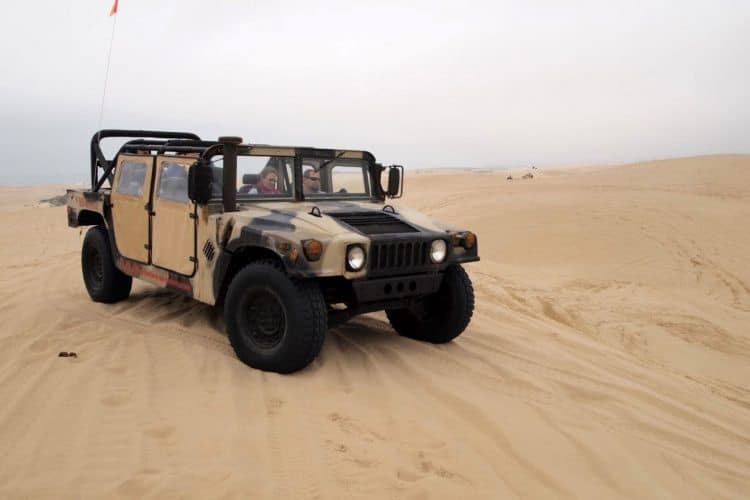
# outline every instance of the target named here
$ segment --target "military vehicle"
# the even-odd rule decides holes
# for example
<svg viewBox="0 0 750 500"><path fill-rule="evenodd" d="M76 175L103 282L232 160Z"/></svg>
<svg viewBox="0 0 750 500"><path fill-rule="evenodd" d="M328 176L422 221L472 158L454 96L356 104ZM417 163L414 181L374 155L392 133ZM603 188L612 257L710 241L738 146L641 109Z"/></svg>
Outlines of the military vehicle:
<svg viewBox="0 0 750 500"><path fill-rule="evenodd" d="M81 261L84 284L93 302L114 303L128 298L134 277L222 308L228 337L239 359L252 367L283 373L298 371L314 360L321 349L327 328L362 313L384 310L393 328L402 336L434 343L448 343L468 327L474 308L473 286L461 264L479 260L476 234L437 222L417 212L386 203L386 199L403 195L403 166L383 166L367 151L245 144L240 137L223 137L209 142L192 133L155 131L101 130L91 140L91 189L67 190L67 218L70 227L91 226L83 240ZM101 141L116 138L122 144L111 159L105 156Z"/></svg>

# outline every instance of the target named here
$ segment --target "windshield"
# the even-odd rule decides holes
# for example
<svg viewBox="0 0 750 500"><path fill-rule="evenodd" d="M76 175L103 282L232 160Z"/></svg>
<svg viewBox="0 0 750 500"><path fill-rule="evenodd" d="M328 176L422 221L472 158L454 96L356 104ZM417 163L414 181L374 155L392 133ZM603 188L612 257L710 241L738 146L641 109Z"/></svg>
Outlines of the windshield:
<svg viewBox="0 0 750 500"><path fill-rule="evenodd" d="M294 158L278 156L260 156L238 155L237 160L237 177L236 184L238 200L253 200L261 198L294 198L294 192ZM221 193L223 158L219 157L212 161L214 168L212 190L213 196L220 197Z"/></svg>
<svg viewBox="0 0 750 500"><path fill-rule="evenodd" d="M308 199L331 198L370 198L372 191L367 160L358 159L336 159L302 158L302 182L304 197ZM236 185L238 202L262 199L294 199L294 157L286 156L265 156L237 155L237 176ZM219 156L212 160L213 170L212 196L219 199L222 195L223 171L223 158Z"/></svg>
<svg viewBox="0 0 750 500"><path fill-rule="evenodd" d="M370 181L367 161L359 159L316 159L304 158L302 162L303 190L305 198L324 198L334 197L338 198L369 197L371 193Z"/></svg>

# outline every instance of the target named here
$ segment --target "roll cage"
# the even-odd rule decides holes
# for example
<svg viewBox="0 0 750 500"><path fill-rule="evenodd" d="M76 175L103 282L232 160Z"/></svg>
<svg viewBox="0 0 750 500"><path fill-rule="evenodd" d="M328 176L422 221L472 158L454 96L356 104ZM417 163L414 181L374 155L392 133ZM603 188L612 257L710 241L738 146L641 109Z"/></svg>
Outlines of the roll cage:
<svg viewBox="0 0 750 500"><path fill-rule="evenodd" d="M361 159L367 162L372 188L372 197L382 201L387 196L378 181L384 168L370 152L358 150L343 150L302 147L276 146L261 144L245 144L240 137L221 137L216 141L202 140L198 135L186 132L132 130L105 129L94 134L91 140L91 191L99 191L107 180L111 186L119 155L124 153L131 154L146 151L153 155L197 153L199 158L210 162L214 156L223 156L222 181L222 198L226 209L232 210L236 208L237 191L235 187L237 182L237 154L250 155L285 156L294 158L294 176L293 194L296 201L304 200L302 181L302 158L312 158L324 160L335 160L341 158ZM107 159L101 148L101 140L107 138L135 138L123 144L113 158Z"/></svg>

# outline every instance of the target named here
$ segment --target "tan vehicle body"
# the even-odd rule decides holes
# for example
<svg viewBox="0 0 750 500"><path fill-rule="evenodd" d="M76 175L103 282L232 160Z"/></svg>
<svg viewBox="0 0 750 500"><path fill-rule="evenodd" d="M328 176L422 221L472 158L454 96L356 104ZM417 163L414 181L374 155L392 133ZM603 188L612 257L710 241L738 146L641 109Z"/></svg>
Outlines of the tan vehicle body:
<svg viewBox="0 0 750 500"><path fill-rule="evenodd" d="M105 201L109 197L112 220L108 225L114 236L115 247L119 255L115 264L124 273L151 283L187 294L204 303L215 305L218 297L214 277L220 252L233 242L240 240L243 228L252 227L254 221L262 221L257 230L262 239L259 245L274 252L287 263L288 273L305 277L323 277L342 276L348 280L367 277L367 269L356 272L346 271L344 257L347 245L361 243L369 256L370 238L344 226L332 218L325 216L326 212L358 207L363 211L381 211L384 204L367 201L287 201L240 203L238 212L224 213L220 203L198 205L194 203L156 202L151 216L147 213L150 185L148 180L142 196L128 196L105 190L103 198L89 201L84 190L68 190L69 226L78 227L81 214L85 212L105 213ZM442 224L414 210L398 209L404 218L432 231L443 233L458 230ZM320 261L306 262L301 241L319 239L324 248ZM155 164L166 160L189 167L194 159L169 157L156 157ZM119 163L142 157L135 155L120 155ZM321 208L324 217L310 215L313 206ZM466 250L458 246L455 251L463 254ZM149 243L149 223L152 228L152 237ZM116 186L120 178L116 173L114 182Z"/></svg>
<svg viewBox="0 0 750 500"><path fill-rule="evenodd" d="M396 196L379 185L382 168L368 152L248 145L238 145L244 155L298 159L293 177L301 177L302 154L327 155L335 160L348 159L365 161L369 170L362 171L372 185L365 199L332 194L320 199L307 199L297 183L294 194L282 199L266 199L235 195L235 186L226 188L236 177L224 155L223 182L214 181L210 197L200 200L189 185L198 167L198 154L210 161L212 151L230 152L231 143L185 140L196 156L168 150L169 141L148 143L140 150L141 139L126 144L111 162L103 158L96 135L92 141L92 189L67 191L68 224L72 227L93 226L104 228L112 262L121 273L187 295L210 305L221 303L234 276L251 262L269 262L295 282L314 281L329 308L344 302L352 314L382 309L406 307L440 289L443 273L452 265L479 260L475 235L440 223L415 211L385 205L386 194ZM347 262L348 252L354 245L363 249L367 264L355 272ZM442 239L447 247L447 257L441 262L430 261L430 244ZM310 361L302 357L301 361L277 371L292 371ZM267 365L245 360L249 364L275 370L278 365ZM464 319L468 323L473 305L473 293ZM311 241L320 251L307 253ZM132 138L136 131L124 131ZM166 174L177 171L179 178ZM122 296L126 298L130 284Z"/></svg>
<svg viewBox="0 0 750 500"><path fill-rule="evenodd" d="M218 260L215 249L213 254L203 250L212 247L219 250L240 239L242 229L254 221L277 213L288 219L293 228L260 229L265 244L290 264L292 274L308 277L344 276L347 280L367 277L367 269L356 272L346 271L343 256L348 245L360 242L369 255L370 239L352 230L348 230L334 220L326 217L319 218L309 213L313 206L335 208L339 204L334 201L329 203L311 202L287 202L243 204L240 211L227 214L217 212L215 206L199 206L164 215L179 223L171 227L166 224L164 230L170 237L164 238L164 248L155 247L168 256L188 256L165 267L155 265L147 258L148 226L136 227L123 223L120 233L117 222L113 223L117 251L122 255L115 263L124 273L151 283L188 294L200 301L214 305L217 299L214 288L215 267ZM78 227L78 216L84 212L104 213L103 200L88 202L83 191L67 190L68 209L71 214L71 227ZM301 241L315 238L323 243L324 251L318 262L306 262L300 266L294 266L304 255ZM437 232L445 232L451 229L417 212L402 209L399 213L404 213L412 221ZM194 224L200 249L196 249L194 242L182 237L179 222L192 223L189 215L195 208L197 215ZM379 211L381 207L370 202L345 202L349 209L353 203L365 210ZM196 271L183 274L177 270L185 268L185 262L196 257ZM130 249L135 249L143 256L142 261L122 257ZM142 210L148 200L138 199ZM459 252L466 252L462 247Z"/></svg>

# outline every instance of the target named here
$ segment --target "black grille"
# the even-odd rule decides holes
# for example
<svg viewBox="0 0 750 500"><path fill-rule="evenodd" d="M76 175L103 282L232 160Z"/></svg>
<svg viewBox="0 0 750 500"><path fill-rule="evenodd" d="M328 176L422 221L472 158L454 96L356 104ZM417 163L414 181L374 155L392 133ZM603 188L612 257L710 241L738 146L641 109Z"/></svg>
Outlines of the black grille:
<svg viewBox="0 0 750 500"><path fill-rule="evenodd" d="M435 266L429 258L430 242L426 241L402 241L400 242L372 242L370 249L369 264L370 275L409 273L425 271Z"/></svg>
<svg viewBox="0 0 750 500"><path fill-rule="evenodd" d="M384 212L352 212L348 213L331 213L327 214L356 229L365 234L388 234L418 232L417 229L393 216Z"/></svg>
<svg viewBox="0 0 750 500"><path fill-rule="evenodd" d="M203 252L205 256L209 262L212 261L215 255L215 248L211 241L207 240L203 248Z"/></svg>

